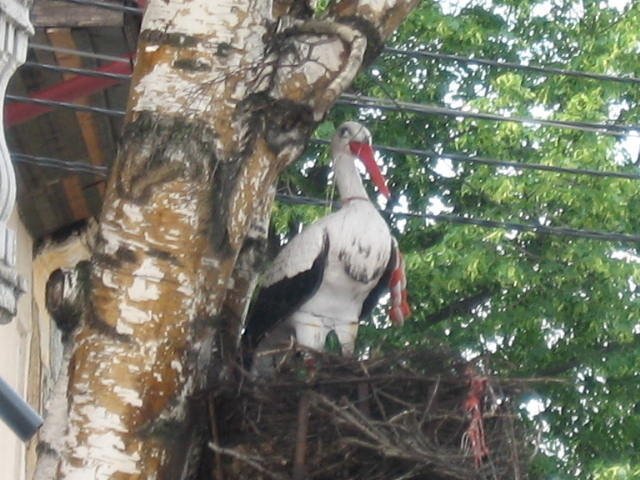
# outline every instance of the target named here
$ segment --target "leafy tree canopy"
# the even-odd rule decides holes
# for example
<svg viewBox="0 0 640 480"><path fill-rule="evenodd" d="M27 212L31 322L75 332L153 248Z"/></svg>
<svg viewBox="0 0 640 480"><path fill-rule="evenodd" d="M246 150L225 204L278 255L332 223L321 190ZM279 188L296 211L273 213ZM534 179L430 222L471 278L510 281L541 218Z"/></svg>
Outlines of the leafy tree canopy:
<svg viewBox="0 0 640 480"><path fill-rule="evenodd" d="M468 358L475 358L487 372L498 377L546 377L557 381L535 383L519 400L523 419L530 423L539 448L531 470L532 478L640 479L640 306L637 287L640 282L640 258L635 244L458 224L401 215L404 210L425 214L442 211L458 217L632 234L638 233L638 180L519 169L448 160L443 154L450 153L571 168L637 173L640 127L614 135L544 125L414 113L398 108L387 110L338 106L315 134L325 140L342 120L358 118L369 126L378 145L429 150L438 153L427 157L383 152L382 156L395 197L385 208L407 258L413 316L403 329L365 325L359 339L361 349L446 345ZM403 50L437 52L633 78L635 83L581 77L434 58L420 58L386 52L358 78L352 93L501 115L625 126L640 125L640 62L640 5L636 2L574 2L502 0L439 3L425 0L389 44ZM281 193L327 198L328 147L312 143L306 156L282 178ZM324 213L326 208L280 203L276 207L273 226L284 236Z"/></svg>

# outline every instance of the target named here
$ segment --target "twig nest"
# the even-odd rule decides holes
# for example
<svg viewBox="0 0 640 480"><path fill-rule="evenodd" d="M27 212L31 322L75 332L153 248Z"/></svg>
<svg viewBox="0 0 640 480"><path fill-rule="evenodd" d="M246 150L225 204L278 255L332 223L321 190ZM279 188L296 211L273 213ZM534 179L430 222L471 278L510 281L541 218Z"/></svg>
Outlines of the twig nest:
<svg viewBox="0 0 640 480"><path fill-rule="evenodd" d="M221 443L212 444L224 478L337 480L342 479L388 480L393 479L513 479L526 477L523 429L519 422L507 388L501 388L496 379L483 377L479 380L462 360L444 352L412 351L362 361L333 355L305 352L304 358L294 354L267 378L256 378L246 373L235 379L216 399L214 424Z"/></svg>

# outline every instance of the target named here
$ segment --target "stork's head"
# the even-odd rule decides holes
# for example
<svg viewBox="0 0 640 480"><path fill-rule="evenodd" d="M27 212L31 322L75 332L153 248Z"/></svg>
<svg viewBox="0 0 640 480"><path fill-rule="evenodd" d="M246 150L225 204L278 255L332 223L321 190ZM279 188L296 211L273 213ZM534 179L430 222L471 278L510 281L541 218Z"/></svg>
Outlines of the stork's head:
<svg viewBox="0 0 640 480"><path fill-rule="evenodd" d="M362 162L369 173L371 179L383 195L389 199L390 193L385 179L376 163L374 153L372 147L371 135L368 129L359 123L351 121L348 121L339 126L331 142L333 158L345 157L358 158Z"/></svg>

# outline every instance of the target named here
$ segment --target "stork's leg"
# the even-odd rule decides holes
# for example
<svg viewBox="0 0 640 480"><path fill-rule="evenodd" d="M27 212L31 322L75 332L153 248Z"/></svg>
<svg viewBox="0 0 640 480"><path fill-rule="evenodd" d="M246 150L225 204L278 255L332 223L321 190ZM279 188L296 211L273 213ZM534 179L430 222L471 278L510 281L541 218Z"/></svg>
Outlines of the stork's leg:
<svg viewBox="0 0 640 480"><path fill-rule="evenodd" d="M317 351L322 351L324 346L325 339L328 332L321 318L304 312L298 312L291 317L291 324L294 328L296 333L296 343L300 346ZM309 377L314 377L316 370L315 357L303 352L304 362L307 368Z"/></svg>
<svg viewBox="0 0 640 480"><path fill-rule="evenodd" d="M347 323L335 324L334 330L341 344L343 356L352 356L355 349L355 342L357 334L358 325L357 321Z"/></svg>
<svg viewBox="0 0 640 480"><path fill-rule="evenodd" d="M329 332L323 323L321 318L313 315L308 315L303 312L299 312L291 317L291 323L295 329L296 341L301 346L318 351L322 351L326 337Z"/></svg>
<svg viewBox="0 0 640 480"><path fill-rule="evenodd" d="M349 323L336 324L334 329L342 347L342 356L353 356L355 348L355 342L357 334L358 324L357 320ZM369 385L366 383L359 383L357 393L358 397L358 401L356 405L363 415L370 416L369 397Z"/></svg>
<svg viewBox="0 0 640 480"><path fill-rule="evenodd" d="M272 376L291 353L292 339L294 335L293 329L287 324L283 322L272 330L260 343L253 354L252 372L260 377L265 377Z"/></svg>

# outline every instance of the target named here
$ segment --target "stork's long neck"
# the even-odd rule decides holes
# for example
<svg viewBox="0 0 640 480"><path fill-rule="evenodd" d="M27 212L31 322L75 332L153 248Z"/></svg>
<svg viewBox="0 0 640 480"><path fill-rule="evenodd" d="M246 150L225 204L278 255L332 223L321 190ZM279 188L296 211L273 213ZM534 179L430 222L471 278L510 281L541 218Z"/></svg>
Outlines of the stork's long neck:
<svg viewBox="0 0 640 480"><path fill-rule="evenodd" d="M345 153L338 153L334 158L334 168L336 183L342 201L352 198L369 198L363 184L361 177L355 165L355 159L351 154Z"/></svg>

